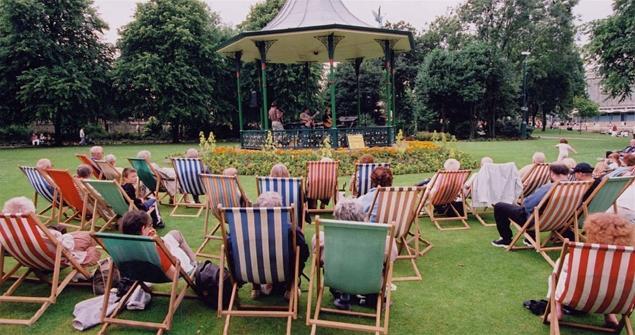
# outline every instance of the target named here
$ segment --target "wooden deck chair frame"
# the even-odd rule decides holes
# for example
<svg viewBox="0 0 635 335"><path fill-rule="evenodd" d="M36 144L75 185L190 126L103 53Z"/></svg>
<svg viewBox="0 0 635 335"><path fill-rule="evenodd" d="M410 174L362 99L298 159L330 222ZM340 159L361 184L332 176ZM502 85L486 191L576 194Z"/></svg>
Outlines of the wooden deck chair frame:
<svg viewBox="0 0 635 335"><path fill-rule="evenodd" d="M57 221L60 225L80 230L84 230L87 220L87 211L89 207L90 195L82 196L82 192L87 192L83 189L83 185L78 185L68 170L58 169L45 169L45 175L50 184L55 188L60 200L57 205ZM72 181L73 184L62 184L62 180L57 180L54 176L59 174L60 176L65 175L66 181ZM70 223L74 220L79 220L79 225ZM93 216L100 215L99 211L92 213ZM66 219L62 221L62 215L67 215ZM72 211L70 215L65 214L70 210ZM79 205L80 200L82 204L80 209ZM70 185L74 188L69 189Z"/></svg>
<svg viewBox="0 0 635 335"><path fill-rule="evenodd" d="M422 238L418 223L418 214L425 191L425 187L378 187L366 218L370 220L370 215L374 207L378 205L376 223L392 224L394 228L393 230L395 234L394 238L398 246L398 255L395 261L404 260L410 261L412 267L415 274L414 276L393 277L392 281L418 281L423 279L416 263L417 258L426 254L433 247L431 242ZM423 244L424 248L420 249Z"/></svg>
<svg viewBox="0 0 635 335"><path fill-rule="evenodd" d="M488 223L483 220L479 213L479 208L473 206L471 200L472 189L470 188L469 192L465 194L465 205L467 209L477 220L482 225L486 227L491 227L497 225L494 223ZM483 211L483 214L487 211L488 207L484 207L482 211ZM470 200L468 203L467 199L471 199Z"/></svg>
<svg viewBox="0 0 635 335"><path fill-rule="evenodd" d="M155 188L152 188L144 184L150 192L152 194L156 197L159 203L167 196L169 197L166 186L165 187L165 182L172 181L172 179L168 179L161 176L161 175L153 166L150 160L146 158L127 158L133 168L137 171L139 178L137 188L143 183L141 175L139 172L139 167L133 162L140 161L144 161L147 167L150 172L154 177ZM163 195L159 194L163 191L161 190L166 190Z"/></svg>
<svg viewBox="0 0 635 335"><path fill-rule="evenodd" d="M541 163L537 164L534 164L530 171L525 176L521 181L523 186L523 192L521 195L519 202L521 203L525 200L523 199L528 196L541 186L550 182L550 175L549 164L545 163Z"/></svg>
<svg viewBox="0 0 635 335"><path fill-rule="evenodd" d="M556 269L556 272L551 274L550 278L551 290L548 303L545 312L542 317L543 324L550 324L550 335L560 335L560 325L597 332L602 332L616 334L620 334L625 327L627 335L633 335L634 333L632 324L630 318L635 307L635 301L630 301L630 307L627 308L625 313L621 315L617 329L600 326L558 320L556 313L551 312L556 309L556 288L558 284L558 278L562 275L563 261L561 261ZM560 260L564 260L566 255L569 255L569 262L573 256L572 250L576 249L607 250L615 252L627 252L631 253L631 259L630 264L625 264L629 269L633 269L635 263L633 260L633 247L614 246L604 245L575 243L565 240L562 249ZM569 276L573 276L577 274L569 272ZM628 299L624 299L624 304L628 303ZM607 272L602 272L601 279ZM604 292L612 292L609 288ZM598 308L607 303L603 302ZM598 287L592 286L600 290L599 284ZM593 266L587 268L593 270ZM618 281L610 281L610 284ZM615 304L613 309L618 308ZM588 286L585 282L584 286ZM589 305L588 302L584 305ZM624 294L622 289L622 296Z"/></svg>
<svg viewBox="0 0 635 335"><path fill-rule="evenodd" d="M81 163L87 165L91 167L93 176L97 179L103 179L103 173L101 167L94 161L86 155L84 154L76 154L75 156L79 159Z"/></svg>
<svg viewBox="0 0 635 335"><path fill-rule="evenodd" d="M47 187L44 185L35 185L36 181L31 178L39 178L49 186L52 188L53 193L51 196L50 201L48 206L38 212L37 213L38 217L45 219L44 225L52 221L55 217L55 211L57 208L57 200L55 200L59 198L56 188L52 185L45 175L45 172L39 169L34 167L22 166L17 166L20 170L27 178L30 184L34 190L33 201L35 208L37 209L38 202L39 198L43 198L49 202L48 196L43 195L44 190L39 190L40 187ZM30 176L28 173L37 174L37 176ZM48 212L50 213L47 215L43 215Z"/></svg>
<svg viewBox="0 0 635 335"><path fill-rule="evenodd" d="M121 172L114 167L109 163L104 160L94 160L95 164L100 168L101 174L101 179L108 180L115 180L120 183L122 182L122 176Z"/></svg>
<svg viewBox="0 0 635 335"><path fill-rule="evenodd" d="M219 204L225 207L233 207L250 206L251 204L237 177L238 176L229 176L209 174L201 174L200 177L206 193L204 231L204 240L195 253L197 257L210 258L219 258L222 256L212 254L204 253L203 250L211 240L223 241L222 233L220 236L216 234L221 232L222 218L218 208ZM233 199L227 198L227 194L222 196L225 200L222 202L212 203L217 196L215 193L217 193L211 182L213 179L220 180L231 180L231 183L235 183L235 187L239 191L240 195L239 199ZM210 213L218 220L218 223L210 232L209 225ZM239 204L233 204L236 200Z"/></svg>
<svg viewBox="0 0 635 335"><path fill-rule="evenodd" d="M363 134L347 134L346 136L349 149L352 150L363 149L367 148L364 139Z"/></svg>
<svg viewBox="0 0 635 335"><path fill-rule="evenodd" d="M367 193L370 188L370 176L373 170L378 167L385 167L390 168L390 163L355 163L355 169L352 180L351 190L353 197L359 197ZM368 187L363 194L361 193L358 186L359 178L360 172L361 174L360 168L366 168L363 170L368 173L367 177L367 181ZM367 166L373 168L367 168Z"/></svg>
<svg viewBox="0 0 635 335"><path fill-rule="evenodd" d="M575 236L579 236L578 229L578 218L575 216L576 210L580 206L582 197L594 181L560 181L555 183L529 216L522 226L510 219L510 224L516 228L517 232L506 250L509 251L527 249L532 249L539 253L553 267L555 267L555 263L551 257L547 254L547 251L561 250L562 245L552 246L548 247L547 244L551 242L564 241L565 239L560 233L570 227L574 232ZM523 236L532 246L514 246ZM540 237L542 232L550 232L550 236L544 240ZM528 234L531 227L535 233L535 238ZM570 196L559 196L563 192ZM571 202L571 195L575 198ZM571 190L561 190L566 188ZM556 200L551 199L555 196Z"/></svg>
<svg viewBox="0 0 635 335"><path fill-rule="evenodd" d="M169 216L176 217L198 218L206 207L205 203L189 203L185 201L188 194L193 194L185 191L188 189L201 190L200 194L195 195L205 195L204 188L197 173L195 179L188 181L183 179L182 175L186 173L181 171L181 165L178 164L178 161L185 161L198 162L200 165L200 170L199 174L205 172L204 164L199 158L171 158L172 164L175 170L176 178L178 185L179 185L177 189L180 194L180 200L178 193L175 199L174 207ZM179 207L196 208L199 210L194 214L178 214L176 213Z"/></svg>
<svg viewBox="0 0 635 335"><path fill-rule="evenodd" d="M223 245L221 246L220 269L220 273L219 278L224 278L225 264L229 269L229 274L232 284L232 291L227 309L223 308L223 282L219 282L218 306L217 316L225 316L225 321L223 331L224 335L229 334L229 329L231 317L258 317L287 318L286 334L291 335L291 330L292 320L297 319L298 305L298 293L299 285L298 283L300 250L296 243L296 236L295 231L297 228L294 217L291 213L295 213L294 207L281 207L277 209L285 210L290 213L289 218L292 230L291 234L283 234L291 237L290 240L292 246L295 251L295 256L293 265L291 283L289 302L287 306L279 305L251 305L240 303L239 307L237 301L239 284L234 276L233 271L234 266L228 251L226 249L228 242L228 233L226 229L226 219L227 211L241 210L241 208L224 208L221 206L217 206L221 215L221 228L223 235ZM253 208L242 208L244 210L249 210Z"/></svg>
<svg viewBox="0 0 635 335"><path fill-rule="evenodd" d="M169 251L160 237L156 236L150 237L143 236L103 233L96 233L92 232L91 236L104 250L108 251L106 244L100 239L104 237L145 241L152 242L154 246L158 247L167 257L171 264L175 268L174 275L170 278L166 275L164 275L167 280L162 282L170 283L170 293L164 293L154 292L144 283L149 281L134 278L134 282L125 295L120 299L111 315L107 316L107 307L109 303L109 294L104 294L104 299L101 312L101 317L102 327L97 334L105 334L108 328L112 325L120 325L124 326L157 330L157 334L161 334L172 329L173 316L184 298L195 298L195 295L186 295L188 287L197 290L194 281L181 267L180 263ZM137 287L141 287L145 292L158 296L165 296L169 297L168 310L162 322L152 322L123 319L117 317L125 307L128 301ZM113 271L116 266L114 261L111 261L107 278L105 284L105 288L104 292L110 292L113 285ZM186 285L179 292L178 287L180 277L184 279Z"/></svg>
<svg viewBox="0 0 635 335"><path fill-rule="evenodd" d="M453 171L439 170L433 177L427 186L422 205L422 210L428 215L435 226L441 231L470 229L470 227L467 222L467 211L466 200L463 187L472 171L468 170L459 170ZM434 205L448 205L454 214L454 216L449 216L439 217L434 215ZM444 227L439 223L443 221L460 221L464 226L447 228ZM458 198L462 204L463 215L462 216L452 203ZM443 201L435 201L435 197L439 194L441 190L445 190L441 195ZM448 179L451 183L452 187L448 187ZM439 190L433 194L432 190ZM441 186L436 184L441 182Z"/></svg>
<svg viewBox="0 0 635 335"><path fill-rule="evenodd" d="M324 276L321 271L322 248L318 247L314 248L311 263L311 272L307 302L306 324L311 327L311 334L314 335L317 331L317 327L321 327L341 329L348 331L369 332L377 334L388 334L388 329L390 317L391 293L391 288L393 269L393 265L390 259L394 233L392 225L379 224L375 223L357 222L334 220L324 220L317 217L315 221L316 233L316 246L320 245L319 239L320 225L320 221L326 222L341 223L362 226L382 226L386 228L389 238L388 250L385 254L383 260L384 267L382 275L382 281L374 313L342 310L322 307L322 301L324 300L325 288ZM369 318L376 320L374 326L319 319L322 313ZM312 313L313 298L315 293L316 307ZM382 321L382 310L384 313ZM329 262L325 258L324 262ZM382 242L385 247L385 241Z"/></svg>
<svg viewBox="0 0 635 335"><path fill-rule="evenodd" d="M324 195L328 195L333 202L333 207L321 209L322 208L309 209L307 204L306 209L306 214L323 213L332 213L334 208L337 203L338 191L338 181L337 179L339 167L339 161L330 161L326 162L318 161L309 161L306 163L307 171L307 175L305 188L306 192L305 200L308 201L309 195L313 193L312 189L311 180L312 174L311 167L317 165L335 165L335 181L329 180L327 181L333 184L332 188L327 186L322 188L322 190L318 190L315 194L323 193ZM316 198L316 208L318 202Z"/></svg>
<svg viewBox="0 0 635 335"><path fill-rule="evenodd" d="M99 211L104 214L99 215L104 219L105 223L100 227L99 232L103 231L110 227L115 222L119 216L113 209L112 215L105 214L103 208L112 208L108 200L91 185L94 183L98 183L105 184L110 183L116 186L124 201L128 203L128 211L135 209L134 201L128 197L128 196L116 180L84 180L83 182L86 190L90 195L93 200L93 208L92 212L95 213ZM93 215L91 222L90 231L94 233L96 226L96 221L98 217L97 215Z"/></svg>
<svg viewBox="0 0 635 335"><path fill-rule="evenodd" d="M298 226L301 230L305 221L305 212L304 208L305 202L304 195L305 197L305 182L303 177L291 177L287 178L275 177L268 177L256 176L256 182L257 192L258 196L264 192L271 191L269 190L264 190L261 184L263 182L266 180L273 180L271 181L280 180L292 180L299 183L298 198L296 202L290 199L284 199L286 198L281 192L273 191L280 194L283 202L283 206L289 206L292 204L300 204L296 208L296 222ZM277 185L272 187L277 188Z"/></svg>
<svg viewBox="0 0 635 335"><path fill-rule="evenodd" d="M32 304L40 305L39 309L28 319L18 319L0 318L0 324L32 326L56 300L65 287L69 285L76 274L81 274L87 278L92 277L86 268L80 265L75 259L49 231L45 225L41 223L35 214L0 214L0 225L4 225L9 220L27 220L31 227L30 231L38 230L44 236L37 234L42 239L47 239L55 245L55 252L50 251L48 256L44 251L43 240L26 242L28 244L18 246L19 240L5 234L0 227L0 285L4 284L7 280L16 278L15 282L0 296L0 302ZM32 272L41 280L50 285L51 289L48 297L22 296L13 295ZM4 272L5 258L9 254L17 262L9 271ZM71 271L63 277L61 273L63 267L62 260L68 261ZM9 249L22 250L27 247L30 253L26 256L23 251L11 253ZM16 277L12 277L21 267L28 268L25 272ZM51 267L41 266L46 258L53 261ZM50 281L42 271L52 271ZM39 268L34 268L34 263L40 263ZM7 244L3 247L3 240ZM39 261L33 261L36 257Z"/></svg>

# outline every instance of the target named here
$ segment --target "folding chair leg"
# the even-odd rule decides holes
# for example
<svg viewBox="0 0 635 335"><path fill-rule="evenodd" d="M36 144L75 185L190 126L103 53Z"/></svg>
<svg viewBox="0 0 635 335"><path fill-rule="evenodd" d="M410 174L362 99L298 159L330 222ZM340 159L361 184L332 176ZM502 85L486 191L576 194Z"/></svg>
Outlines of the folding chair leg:
<svg viewBox="0 0 635 335"><path fill-rule="evenodd" d="M226 315L223 331L223 335L227 335L230 323L231 311L232 313L237 293L238 288L237 287L237 283L233 283L231 296L227 312L222 314Z"/></svg>

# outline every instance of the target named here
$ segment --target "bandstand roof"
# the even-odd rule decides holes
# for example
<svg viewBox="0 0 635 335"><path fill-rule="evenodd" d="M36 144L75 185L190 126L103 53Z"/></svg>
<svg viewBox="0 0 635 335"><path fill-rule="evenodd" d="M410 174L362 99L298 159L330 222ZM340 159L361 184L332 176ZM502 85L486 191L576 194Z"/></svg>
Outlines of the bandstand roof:
<svg viewBox="0 0 635 335"><path fill-rule="evenodd" d="M267 41L268 47L266 61L270 63L328 62L328 54L323 37L334 34L336 42L334 61L342 61L360 57L369 58L375 58L385 56L382 47L378 41L388 40L392 49L398 52L406 52L412 49L414 42L412 32L387 29L374 27L364 22L352 14L344 5L341 0L288 0L275 18L260 31L251 31L243 32L226 42L218 51L227 54L242 52L242 61L252 61L261 58L256 43L258 41Z"/></svg>

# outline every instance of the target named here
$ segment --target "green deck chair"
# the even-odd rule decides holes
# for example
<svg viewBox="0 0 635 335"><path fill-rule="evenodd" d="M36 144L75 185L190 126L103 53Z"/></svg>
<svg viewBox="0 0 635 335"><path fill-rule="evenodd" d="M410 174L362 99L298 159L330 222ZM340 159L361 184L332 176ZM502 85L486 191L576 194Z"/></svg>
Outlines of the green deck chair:
<svg viewBox="0 0 635 335"><path fill-rule="evenodd" d="M578 210L577 217L578 215L580 228L583 228L583 218L585 218L590 214L602 212L607 212L612 206L616 212L615 202L622 194L633 182L635 180L635 176L627 176L625 177L620 177L604 178L600 184L595 189L583 203Z"/></svg>
<svg viewBox="0 0 635 335"><path fill-rule="evenodd" d="M108 216L105 217L106 223L101 227L99 231L102 231L109 227L117 218L121 217L134 208L134 204L133 202L117 182L113 180L83 180L87 190L95 201L94 207L102 206L104 208L110 208L114 215ZM91 221L91 231L95 231L96 217L93 217Z"/></svg>
<svg viewBox="0 0 635 335"><path fill-rule="evenodd" d="M117 267L122 277L126 277L134 281L127 293L120 300L110 317L105 314L106 308L102 309L101 320L103 324L98 334L104 334L109 326L113 324L134 327L156 329L159 335L171 329L174 314L185 296L188 287L195 289L194 281L181 267L179 262L171 254L158 236L151 237L106 233L91 233L91 235L108 253L112 259L105 287L105 292L110 292L112 285L112 280L113 267ZM170 296L167 314L162 322L133 321L116 317L122 311L133 292L139 286L145 291L154 295ZM161 294L150 290L144 282L157 283L171 283L170 292ZM174 275L170 279L161 268L161 253L175 268ZM177 292L179 277L183 278L187 285ZM109 294L104 294L104 306L108 306Z"/></svg>
<svg viewBox="0 0 635 335"><path fill-rule="evenodd" d="M389 258L391 250L385 253L387 236L389 239L388 249L393 246L393 226L384 224L321 219L317 217L316 222L316 245L320 245L319 240L319 228L323 226L324 236L324 248L323 252L318 246L313 252L307 307L307 324L312 327L311 333L315 334L317 327L334 328L387 334L388 330L390 307L390 285L392 278L392 263ZM321 307L326 287L351 294L377 294L386 299L378 298L375 313L368 313ZM326 320L320 318L321 313L330 313L366 317L374 319L373 325L358 324ZM312 297L316 293L316 307L312 316ZM323 260L323 275L321 275L318 260ZM384 315L383 326L381 320L382 309Z"/></svg>
<svg viewBox="0 0 635 335"><path fill-rule="evenodd" d="M128 158L131 165L136 171L140 181L144 184L157 199L159 201L167 195L167 191L161 198L158 194L162 191L166 191L164 184L163 186L164 179L152 166L150 161L146 159L142 158Z"/></svg>

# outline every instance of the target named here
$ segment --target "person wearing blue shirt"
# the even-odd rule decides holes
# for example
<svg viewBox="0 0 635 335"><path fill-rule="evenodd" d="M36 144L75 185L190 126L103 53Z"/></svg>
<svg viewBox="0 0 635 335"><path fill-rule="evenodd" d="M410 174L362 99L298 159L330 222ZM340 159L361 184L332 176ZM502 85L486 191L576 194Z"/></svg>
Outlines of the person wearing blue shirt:
<svg viewBox="0 0 635 335"><path fill-rule="evenodd" d="M365 194L355 200L362 206L364 213L370 213L369 220L371 222L376 222L377 206L376 204L371 210L377 187L392 187L393 176L390 168L379 166L372 171L370 179L371 179L371 189Z"/></svg>
<svg viewBox="0 0 635 335"><path fill-rule="evenodd" d="M497 228L500 238L491 242L494 247L506 247L511 243L513 235L510 226L510 220L522 225L527 219L534 209L549 191L555 182L568 180L570 169L564 165L560 164L550 164L550 175L552 183L545 184L537 189L530 195L524 199L523 205L504 203L496 203L494 206L494 214ZM533 232L527 231L531 234Z"/></svg>

